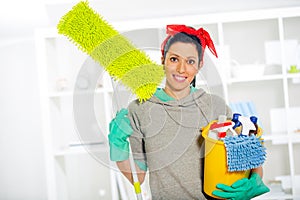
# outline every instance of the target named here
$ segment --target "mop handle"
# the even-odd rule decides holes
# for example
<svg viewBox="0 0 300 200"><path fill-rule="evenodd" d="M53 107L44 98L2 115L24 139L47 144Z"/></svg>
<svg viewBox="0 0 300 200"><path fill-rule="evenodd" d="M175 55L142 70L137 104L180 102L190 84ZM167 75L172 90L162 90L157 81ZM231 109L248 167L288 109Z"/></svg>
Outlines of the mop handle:
<svg viewBox="0 0 300 200"><path fill-rule="evenodd" d="M129 159L130 167L132 175L133 180L133 184L137 199L137 200L141 200L143 199L142 197L140 183L138 179L137 173L134 160L133 158L131 146L129 140L130 139L127 139L129 143ZM117 108L119 111L120 105L118 102L118 100L119 96L117 91L114 86L114 93L115 92L117 97L116 100ZM114 85L113 80L112 78L111 81L113 87Z"/></svg>
<svg viewBox="0 0 300 200"><path fill-rule="evenodd" d="M138 179L138 177L135 164L132 154L132 150L130 144L129 145L129 152L130 150L129 158L130 166L132 174L133 182L134 189L136 194L137 200L142 200L141 190L140 183Z"/></svg>

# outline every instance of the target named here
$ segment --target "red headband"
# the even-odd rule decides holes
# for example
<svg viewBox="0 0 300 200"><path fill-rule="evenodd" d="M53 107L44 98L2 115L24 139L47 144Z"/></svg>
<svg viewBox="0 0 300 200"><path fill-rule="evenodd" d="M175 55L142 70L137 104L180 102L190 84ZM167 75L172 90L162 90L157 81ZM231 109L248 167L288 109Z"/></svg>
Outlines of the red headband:
<svg viewBox="0 0 300 200"><path fill-rule="evenodd" d="M164 55L164 49L167 42L171 36L173 36L178 33L183 32L195 36L200 40L202 48L202 56L201 60L203 60L204 52L204 51L206 47L207 46L214 56L218 57L213 42L210 37L209 33L202 28L195 30L194 28L185 26L186 25L167 25L166 29L167 37L163 42L161 46L161 50L163 57Z"/></svg>

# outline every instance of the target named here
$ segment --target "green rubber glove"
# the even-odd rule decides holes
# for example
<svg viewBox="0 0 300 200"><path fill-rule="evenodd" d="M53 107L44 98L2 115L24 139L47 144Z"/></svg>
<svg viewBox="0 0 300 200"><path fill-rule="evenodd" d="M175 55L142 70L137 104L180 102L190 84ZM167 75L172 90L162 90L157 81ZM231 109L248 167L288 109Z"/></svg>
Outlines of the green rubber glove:
<svg viewBox="0 0 300 200"><path fill-rule="evenodd" d="M270 191L268 187L264 184L260 176L256 173L252 173L249 179L248 178L244 178L237 181L230 186L223 184L217 184L217 186L216 187L221 190L213 190L212 194L221 198L235 200L248 200L257 196L265 193Z"/></svg>
<svg viewBox="0 0 300 200"><path fill-rule="evenodd" d="M129 157L129 143L127 140L129 136L133 133L133 131L131 127L129 118L127 117L128 111L127 109L121 109L116 115L116 117L110 122L109 127L109 136L108 134L110 149L110 159L113 161L120 161L127 160Z"/></svg>

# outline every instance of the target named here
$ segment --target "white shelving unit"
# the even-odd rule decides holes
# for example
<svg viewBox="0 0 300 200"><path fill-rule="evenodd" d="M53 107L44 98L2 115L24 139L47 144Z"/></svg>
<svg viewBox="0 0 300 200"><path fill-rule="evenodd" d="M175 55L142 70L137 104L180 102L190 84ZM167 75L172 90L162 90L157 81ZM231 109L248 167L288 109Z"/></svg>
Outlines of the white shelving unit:
<svg viewBox="0 0 300 200"><path fill-rule="evenodd" d="M217 47L220 57L217 61L212 59L216 64L220 74L222 90L215 90L225 97L227 103L241 101L252 101L255 106L264 130L265 144L267 148L267 160L264 166L264 181L271 186L271 192L256 199L295 199L300 198L300 170L300 160L296 157L299 152L300 134L292 131L291 124L286 123L285 131L277 134L273 131L270 118L270 110L282 107L286 113L284 117L288 123L291 119L288 110L295 107L300 107L300 86L299 82L300 74L288 74L289 62L287 55L288 51L283 48L275 49L274 53L280 57L281 64L274 64L266 63L265 43L271 41L278 41L279 46L283 46L287 40L296 40L300 45L300 7L260 10L202 15L185 16L117 22L110 22L114 27L134 42L138 48L158 50L153 56L154 60L160 60L159 47L165 36L164 28L166 24L187 24L196 27L204 27L211 35ZM64 148L76 137L68 135L72 127L63 127L72 123L62 121L73 119L71 115L67 115L71 108L68 103L72 102L75 80L78 76L79 70L87 56L77 50L75 46L57 34L55 28L37 31L36 37L41 97L41 104L43 112L43 125L48 183L49 199L71 199L70 185L74 184L67 180L67 168L62 169L68 157L79 158L87 154L85 149L78 150L73 147ZM102 87L92 91L97 103L95 107L97 114L101 115L97 120L107 135L107 125L111 118L112 109L111 105L112 91L109 78L105 77L101 83ZM108 168L99 166L93 169L93 177L89 180L91 184L97 185L98 194L104 192L109 198L118 199L117 194L114 174ZM242 77L231 77L231 60L235 60L242 66L252 64L255 70L257 63L264 65L265 69L263 74L250 73ZM96 150L108 158L108 151L107 144L105 138ZM111 181L111 184L102 184L101 181L104 176L106 183ZM92 194L94 191L86 191L86 195ZM96 163L88 163L92 167ZM67 110L62 109L66 106Z"/></svg>
<svg viewBox="0 0 300 200"><path fill-rule="evenodd" d="M36 31L36 48L39 77L40 94L42 113L45 158L47 178L47 191L49 200L62 199L118 199L118 194L113 171L109 167L108 147L106 138L109 120L111 119L111 109L109 106L111 101L112 89L108 77L105 73L98 82L99 86L95 85L95 79L100 77L93 77L93 73L97 73L90 67L85 67L85 63L89 59L86 55L78 50L65 38L57 34L54 29L41 29ZM90 107L84 106L75 108L79 101L94 102L93 109L86 112L77 111L80 109L84 110ZM96 123L107 126L98 127ZM87 73L81 72L85 69ZM82 77L87 78L81 81ZM78 116L81 114L85 116Z"/></svg>

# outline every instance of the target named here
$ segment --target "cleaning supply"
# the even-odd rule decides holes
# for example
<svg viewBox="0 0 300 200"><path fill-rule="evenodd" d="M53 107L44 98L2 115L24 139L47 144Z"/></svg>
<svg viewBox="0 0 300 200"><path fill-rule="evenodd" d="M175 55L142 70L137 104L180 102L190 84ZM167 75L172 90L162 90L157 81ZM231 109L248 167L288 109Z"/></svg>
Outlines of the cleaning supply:
<svg viewBox="0 0 300 200"><path fill-rule="evenodd" d="M240 116L242 115L238 113L234 113L232 119L232 120L235 124L233 127L233 129L235 129L241 125L240 121L238 120L239 116Z"/></svg>
<svg viewBox="0 0 300 200"><path fill-rule="evenodd" d="M240 134L242 130L241 123L238 119L239 115L240 116L242 115L238 113L234 113L232 119L233 124L234 122L234 126L232 128L238 135Z"/></svg>
<svg viewBox="0 0 300 200"><path fill-rule="evenodd" d="M230 172L227 167L226 150L223 140L229 136L227 136L221 140L217 140L209 137L210 128L212 124L216 123L218 121L212 121L205 127L201 130L205 145L204 169L203 191L209 196L216 197L211 193L218 188L216 188L217 183L222 183L230 185L236 181L243 178L248 177L250 173L250 170L240 171L236 171ZM230 136L233 137L238 137L236 136Z"/></svg>
<svg viewBox="0 0 300 200"><path fill-rule="evenodd" d="M258 138L253 135L249 136L245 136L243 135L238 137L234 136L229 136L224 138L224 142L226 150L227 163L227 167L229 172L239 171L243 171L253 169L258 167L262 165L266 159L266 155L265 148L262 144L259 138Z"/></svg>
<svg viewBox="0 0 300 200"><path fill-rule="evenodd" d="M254 124L255 128L255 130L251 130L249 131L249 135L253 135L251 134L257 135L258 125L257 124L258 118L255 116L251 116L250 119L253 124Z"/></svg>
<svg viewBox="0 0 300 200"><path fill-rule="evenodd" d="M236 135L235 131L231 128L235 125L234 124L232 121L227 121L227 116L225 115L221 115L218 117L218 121L211 124L209 131L208 137L209 137L216 140L220 140L224 138L225 137L230 134L232 135Z"/></svg>
<svg viewBox="0 0 300 200"><path fill-rule="evenodd" d="M263 182L261 178L257 173L253 172L251 175L249 179L248 178L244 178L237 181L233 184L231 186L223 184L217 184L217 188L221 190L217 190L213 191L213 195L224 199L245 200L249 200L255 197L265 193L269 192L270 190Z"/></svg>
<svg viewBox="0 0 300 200"><path fill-rule="evenodd" d="M260 166L264 163L266 156L265 147L262 145L261 134L257 125L252 122L257 122L257 117L253 116L247 117L236 114L234 120L239 122L241 124L242 130L238 137L227 137L223 140L226 148L227 158L228 171L240 171L252 169ZM251 134L251 131L256 131L256 134Z"/></svg>
<svg viewBox="0 0 300 200"><path fill-rule="evenodd" d="M242 127L242 131L240 135L247 136L248 136L251 130L256 130L256 128L252 121L251 121L249 117L241 116L240 117L239 115L238 120L241 123Z"/></svg>
<svg viewBox="0 0 300 200"><path fill-rule="evenodd" d="M126 109L121 109L116 115L116 117L110 122L109 126L109 130L110 132L108 136L109 140L110 150L110 159L113 161L121 161L129 159L131 171L132 171L133 185L135 190L136 196L138 200L142 200L142 196L140 184L136 171L135 164L132 154L128 139L133 132L129 119L127 118L128 110ZM138 163L137 161L137 165L141 168L145 168L146 167L142 164L144 163Z"/></svg>
<svg viewBox="0 0 300 200"><path fill-rule="evenodd" d="M265 148L262 144L261 134L262 130L254 125L250 118L242 116L237 113L235 113L231 122L233 124L227 126L223 126L229 121L224 121L224 117L219 117L218 121L213 121L202 130L202 135L205 140L204 178L204 192L210 196L215 197L212 192L215 190L218 183L222 183L227 185L231 185L236 181L243 178L248 178L251 169L257 168L264 163L266 156ZM209 137L213 130L226 131L226 136L222 138L215 138ZM249 130L253 130L258 131L256 135L252 134L249 136ZM240 129L241 133L239 134L235 133L236 129ZM232 135L228 134L232 131ZM232 130L234 126L235 130ZM216 166L216 160L218 163Z"/></svg>
<svg viewBox="0 0 300 200"><path fill-rule="evenodd" d="M142 51L137 49L130 41L119 33L98 14L90 8L87 1L82 1L77 4L67 13L61 18L57 26L58 32L66 36L81 50L89 55L105 69L113 79L119 81L136 95L140 102L146 101L148 99L154 94L158 86L162 81L164 77L164 71L162 66L155 63ZM129 158L134 184L135 191L138 199L141 199L141 192L135 168L135 164L131 153L131 149L129 146Z"/></svg>
<svg viewBox="0 0 300 200"><path fill-rule="evenodd" d="M160 83L161 83L164 77L163 67L155 63L142 51L137 49L128 39L123 36L102 18L102 17L89 7L88 2L82 1L76 5L67 13L61 18L57 26L59 33L66 36L81 50L89 55L103 67L115 80L120 81L135 94L141 102L145 101L151 97Z"/></svg>

